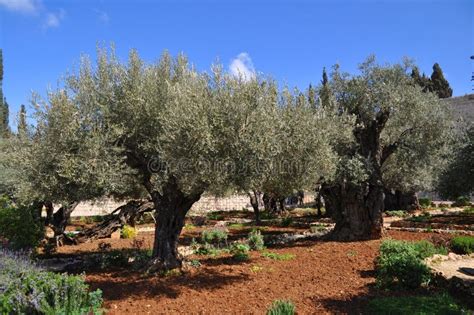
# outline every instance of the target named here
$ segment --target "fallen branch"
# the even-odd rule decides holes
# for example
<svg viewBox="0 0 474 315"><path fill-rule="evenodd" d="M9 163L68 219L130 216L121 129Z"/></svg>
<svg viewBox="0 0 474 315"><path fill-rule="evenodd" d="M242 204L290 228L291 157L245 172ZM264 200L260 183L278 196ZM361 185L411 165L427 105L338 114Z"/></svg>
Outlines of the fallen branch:
<svg viewBox="0 0 474 315"><path fill-rule="evenodd" d="M112 233L121 228L127 224L134 225L134 222L143 215L143 214L154 210L154 204L149 201L143 201L133 200L119 207L106 217L104 221L91 228L85 230L78 234L75 239L77 243L82 243L97 239L110 237Z"/></svg>

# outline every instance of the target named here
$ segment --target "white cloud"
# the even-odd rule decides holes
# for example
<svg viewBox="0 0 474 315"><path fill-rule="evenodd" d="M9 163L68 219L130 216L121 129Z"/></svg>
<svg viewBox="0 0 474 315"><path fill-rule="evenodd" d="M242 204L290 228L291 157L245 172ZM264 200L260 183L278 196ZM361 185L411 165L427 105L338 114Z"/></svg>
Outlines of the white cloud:
<svg viewBox="0 0 474 315"><path fill-rule="evenodd" d="M51 12L47 13L46 18L44 25L45 28L51 28L58 27L61 23L64 18L66 13L65 10L61 9L56 13Z"/></svg>
<svg viewBox="0 0 474 315"><path fill-rule="evenodd" d="M103 23L106 24L108 24L110 21L110 17L107 12L95 9L96 10L94 10L97 15L98 20Z"/></svg>
<svg viewBox="0 0 474 315"><path fill-rule="evenodd" d="M251 58L248 53L242 51L236 58L232 60L229 67L230 73L235 76L241 78L245 81L248 81L256 77L255 69Z"/></svg>
<svg viewBox="0 0 474 315"><path fill-rule="evenodd" d="M16 12L28 14L37 13L41 6L41 4L39 0L0 0L0 6L4 7L8 10Z"/></svg>

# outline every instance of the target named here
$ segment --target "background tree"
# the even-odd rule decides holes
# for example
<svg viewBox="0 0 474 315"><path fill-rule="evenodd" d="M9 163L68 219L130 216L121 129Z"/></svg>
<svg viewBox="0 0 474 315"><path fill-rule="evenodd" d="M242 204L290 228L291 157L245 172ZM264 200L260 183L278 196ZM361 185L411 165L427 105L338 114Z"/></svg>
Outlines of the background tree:
<svg viewBox="0 0 474 315"><path fill-rule="evenodd" d="M0 51L0 137L4 138L9 136L10 132L9 121L9 106L3 93L3 78L4 74L3 67L3 52L1 48Z"/></svg>
<svg viewBox="0 0 474 315"><path fill-rule="evenodd" d="M337 66L332 76L331 88L339 110L355 117L355 125L353 129L353 142L340 146L340 161L335 181L326 183L323 193L325 201L329 200L334 212L333 217L336 223L333 235L336 239L350 240L381 237L382 227L381 212L384 206L384 186L383 181L385 168L389 160L394 158L396 153L401 160L403 151L422 158L435 153L445 136L446 124L446 112L435 96L429 93L423 93L420 87L414 85L407 71L412 67L410 63L382 66L376 64L374 58L370 58L360 66L360 75L350 75L341 73ZM413 167L408 158L405 162L408 168Z"/></svg>
<svg viewBox="0 0 474 315"><path fill-rule="evenodd" d="M22 104L20 108L20 111L18 117L18 134L21 136L25 136L28 134L27 115L25 107L26 106Z"/></svg>
<svg viewBox="0 0 474 315"><path fill-rule="evenodd" d="M431 77L432 91L436 93L437 94L439 98L448 98L452 96L453 91L448 82L445 78L442 70L438 63L433 64L433 71Z"/></svg>
<svg viewBox="0 0 474 315"><path fill-rule="evenodd" d="M474 127L471 123L470 127L466 132L456 143L454 151L454 158L449 163L443 172L442 172L438 183L437 190L443 198L450 200L454 200L458 197L463 196L470 196L474 190Z"/></svg>

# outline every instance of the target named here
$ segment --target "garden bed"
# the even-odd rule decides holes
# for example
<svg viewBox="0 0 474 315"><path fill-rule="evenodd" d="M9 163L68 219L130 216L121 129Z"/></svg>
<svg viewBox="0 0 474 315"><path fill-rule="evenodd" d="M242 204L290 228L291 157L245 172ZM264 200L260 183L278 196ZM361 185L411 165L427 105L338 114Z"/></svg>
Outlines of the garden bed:
<svg viewBox="0 0 474 315"><path fill-rule="evenodd" d="M243 262L234 261L229 253L216 257L192 255L187 259L191 261L199 260L201 266L197 268L191 267L183 274L176 274L163 277L146 277L140 272L124 268L89 271L86 278L91 287L102 289L108 314L185 313L189 314L200 313L211 314L234 313L250 313L263 314L269 305L276 299L287 299L293 301L299 314L318 313L358 313L363 312L369 301L375 297L388 295L383 292L375 289L375 273L374 260L378 254L379 240L359 242L329 242L318 240L302 240L292 244L278 245L268 249L277 256L289 258L278 260L269 255L254 251L250 253L250 260ZM57 255L62 256L75 257L99 251L98 244L102 241L98 240L85 244L61 247ZM440 234L388 231L386 236L397 239L412 240L430 239ZM301 233L302 229L293 227L267 227L263 231L264 235L272 234L277 235ZM113 249L132 249L133 239L106 239ZM203 227L187 228L182 232L181 243L200 236ZM238 239L246 236L251 227L244 226L229 229L229 237ZM151 248L153 233L139 233L137 240L143 240L146 248Z"/></svg>

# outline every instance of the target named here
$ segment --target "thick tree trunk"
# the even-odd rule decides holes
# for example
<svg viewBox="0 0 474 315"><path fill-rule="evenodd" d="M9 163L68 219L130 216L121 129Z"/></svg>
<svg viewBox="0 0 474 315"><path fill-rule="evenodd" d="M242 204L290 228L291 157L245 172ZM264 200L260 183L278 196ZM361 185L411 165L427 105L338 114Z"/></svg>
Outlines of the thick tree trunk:
<svg viewBox="0 0 474 315"><path fill-rule="evenodd" d="M260 215L259 203L258 196L258 192L256 191L251 191L253 192L248 192L248 195L250 199L250 203L254 211L255 217L256 225L260 225L261 224Z"/></svg>
<svg viewBox="0 0 474 315"><path fill-rule="evenodd" d="M163 190L163 195L154 194L153 199L157 213L157 218L155 226L155 234L152 259L152 263L148 271L153 272L163 270L168 270L181 267L182 263L181 258L178 253L177 248L179 236L185 223L185 217L187 213L191 208L193 204L199 200L203 191L188 195L181 191L175 182L169 182Z"/></svg>
<svg viewBox="0 0 474 315"><path fill-rule="evenodd" d="M385 210L404 210L411 211L419 209L420 207L418 199L416 192L403 192L399 190L392 191L394 190L385 189L384 192L385 196L384 205Z"/></svg>
<svg viewBox="0 0 474 315"><path fill-rule="evenodd" d="M69 220L72 213L74 211L78 204L78 202L73 202L69 204L62 206L57 212L53 214L52 219L50 223L50 225L54 232L54 236L57 237L63 235L64 233Z"/></svg>
<svg viewBox="0 0 474 315"><path fill-rule="evenodd" d="M54 213L49 224L52 229L54 233L54 237L56 246L60 246L64 244L74 244L75 240L65 235L65 230L66 228L72 213L80 202L72 202L68 205L64 205L55 213Z"/></svg>
<svg viewBox="0 0 474 315"><path fill-rule="evenodd" d="M54 209L53 203L49 201L45 201L47 202L44 202L44 206L46 210L46 216L45 225L47 226L51 223L53 219Z"/></svg>
<svg viewBox="0 0 474 315"><path fill-rule="evenodd" d="M154 203L149 201L143 201L133 200L119 207L106 217L104 221L89 229L83 231L74 239L79 243L87 242L96 239L105 238L110 237L112 233L121 228L126 224L130 225L134 222L146 212L150 212L154 210Z"/></svg>
<svg viewBox="0 0 474 315"><path fill-rule="evenodd" d="M274 194L272 193L264 193L263 198L264 205L267 212L276 213L277 213L278 209L277 208L277 200Z"/></svg>
<svg viewBox="0 0 474 315"><path fill-rule="evenodd" d="M382 235L382 218L381 214L383 209L383 191L380 187L370 186L365 187L349 184L347 185L339 185L331 187L332 194L328 196L324 196L325 200L331 200L330 204L333 211L332 217L336 224L334 229L331 234L332 239L347 241L371 239L379 239ZM337 201L333 199L336 195L339 197Z"/></svg>
<svg viewBox="0 0 474 315"><path fill-rule="evenodd" d="M384 159L388 156L384 156L380 140L380 136L385 124L389 117L389 111L379 111L374 120L362 124L353 131L358 144L357 152L367 163L368 178L357 184L352 183L345 179L334 185L334 187L329 187L330 193L328 198L335 212L332 216L336 224L334 229L331 234L332 239L348 241L370 239L379 239L382 235L383 224L382 217L382 212L384 208L384 192L381 168Z"/></svg>
<svg viewBox="0 0 474 315"><path fill-rule="evenodd" d="M278 198L279 210L281 214L283 212L286 211L285 203L285 199L287 198L284 197L280 197Z"/></svg>

